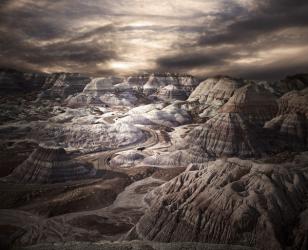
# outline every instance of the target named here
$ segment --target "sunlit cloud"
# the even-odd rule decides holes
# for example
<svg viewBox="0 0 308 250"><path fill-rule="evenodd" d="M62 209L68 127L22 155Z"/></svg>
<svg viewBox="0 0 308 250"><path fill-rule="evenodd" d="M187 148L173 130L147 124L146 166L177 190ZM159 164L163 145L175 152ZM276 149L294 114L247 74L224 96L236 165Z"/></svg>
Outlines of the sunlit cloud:
<svg viewBox="0 0 308 250"><path fill-rule="evenodd" d="M89 74L135 74L146 71L173 71L191 73L200 76L229 73L254 77L253 66L260 72L263 64L268 66L267 72L273 69L273 74L267 73L267 77L279 77L284 74L291 59L299 63L298 69L291 67L288 73L294 73L308 65L308 59L304 56L307 50L305 46L308 36L307 1L275 0L164 0L157 2L150 0L134 0L130 1L120 0L78 0L56 1L13 0L0 3L0 66L25 70L48 71L71 71Z"/></svg>

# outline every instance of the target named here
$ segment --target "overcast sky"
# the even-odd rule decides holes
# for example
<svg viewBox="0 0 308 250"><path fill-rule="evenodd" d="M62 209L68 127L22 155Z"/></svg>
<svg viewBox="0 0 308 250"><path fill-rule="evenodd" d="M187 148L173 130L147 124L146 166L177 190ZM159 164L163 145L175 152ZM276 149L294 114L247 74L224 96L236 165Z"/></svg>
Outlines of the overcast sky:
<svg viewBox="0 0 308 250"><path fill-rule="evenodd" d="M308 0L162 0L9 0L0 0L0 67L13 68L23 70L51 72L62 71L85 73L91 75L121 74L123 75L157 71L186 72L201 77L220 74L224 74L255 79L281 78L286 75L302 72L308 72Z"/></svg>

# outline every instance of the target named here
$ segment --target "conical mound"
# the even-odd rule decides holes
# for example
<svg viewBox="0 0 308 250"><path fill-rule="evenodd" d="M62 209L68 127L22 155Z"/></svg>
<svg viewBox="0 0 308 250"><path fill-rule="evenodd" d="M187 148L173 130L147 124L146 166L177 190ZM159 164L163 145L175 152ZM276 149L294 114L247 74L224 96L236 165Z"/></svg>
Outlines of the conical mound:
<svg viewBox="0 0 308 250"><path fill-rule="evenodd" d="M306 115L304 116L308 116L308 88L306 88L300 91L293 91L289 92L282 96L279 100L279 114L300 113Z"/></svg>
<svg viewBox="0 0 308 250"><path fill-rule="evenodd" d="M265 122L273 118L276 114L278 110L278 106L274 96L270 92L264 88L255 84L251 83L244 86L236 90L234 94L224 106L222 107L221 112L232 113L240 113L257 125L261 125L263 126Z"/></svg>
<svg viewBox="0 0 308 250"><path fill-rule="evenodd" d="M217 77L213 78L210 78L203 82L199 84L199 85L191 94L188 100L189 101L195 100L199 100L200 103L205 103L203 102L210 104L214 101L220 101L223 103L229 99L233 94L235 90L243 86L244 84L242 80L240 79L236 79L228 77Z"/></svg>
<svg viewBox="0 0 308 250"><path fill-rule="evenodd" d="M245 84L243 80L239 79L236 79L228 77L216 77L214 78L210 78L200 83L198 87L193 91L187 100L190 103L197 103L192 106L190 111L194 114L198 114L199 117L206 118L208 119L216 115L221 107L230 99L236 90L240 88Z"/></svg>
<svg viewBox="0 0 308 250"><path fill-rule="evenodd" d="M308 93L308 88L301 91L292 91L282 96L279 100L279 109L278 116L269 121L265 124L265 128L269 129L280 136L279 139L285 144L288 149L298 151L307 149L308 145Z"/></svg>
<svg viewBox="0 0 308 250"><path fill-rule="evenodd" d="M220 156L241 156L245 157L258 156L269 148L262 138L262 132L261 128L251 126L243 116L237 113L221 113L212 118L202 125L196 128L189 133L186 138L187 143L193 145L200 145L200 149L204 152L217 157Z"/></svg>
<svg viewBox="0 0 308 250"><path fill-rule="evenodd" d="M70 181L90 178L94 176L96 172L94 168L83 163L71 160L63 148L48 148L40 146L20 165L15 169L9 177L9 179L19 182L24 183L53 183Z"/></svg>

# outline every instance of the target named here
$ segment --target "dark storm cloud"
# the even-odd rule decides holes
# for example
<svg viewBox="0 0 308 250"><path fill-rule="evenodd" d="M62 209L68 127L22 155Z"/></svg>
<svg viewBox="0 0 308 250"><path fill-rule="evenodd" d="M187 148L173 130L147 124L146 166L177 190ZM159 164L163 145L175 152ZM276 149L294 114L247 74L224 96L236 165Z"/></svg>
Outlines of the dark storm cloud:
<svg viewBox="0 0 308 250"><path fill-rule="evenodd" d="M308 39L308 1L304 0L262 0L260 1L254 1L253 8L249 9L237 8L233 8L232 13L228 12L218 13L216 18L210 28L203 30L204 34L200 36L196 43L187 44L182 48L181 52L174 55L157 59L158 68L165 70L172 69L179 67L186 70L195 69L195 72L210 72L210 74L224 74L237 75L256 79L279 78L289 73L296 73L308 71L308 61L305 55L308 51L306 46ZM266 58L266 52L270 52L276 48L282 48L282 54L296 48L300 51L302 47L302 52L295 55L289 54L283 57L274 52L271 58ZM189 46L192 51L194 49L198 51L192 54L189 50ZM246 62L253 61L253 65Z"/></svg>
<svg viewBox="0 0 308 250"><path fill-rule="evenodd" d="M222 49L220 50L213 50L203 51L203 53L197 53L187 54L189 53L174 55L175 56L163 57L161 58L157 61L160 66L161 67L166 70L166 69L171 70L176 70L177 68L181 69L185 69L197 67L202 67L219 65L224 64L227 60L235 57L235 55L233 55L226 50Z"/></svg>
<svg viewBox="0 0 308 250"><path fill-rule="evenodd" d="M36 70L58 67L65 70L79 70L92 73L96 71L106 72L100 69L95 69L97 63L103 63L107 61L118 57L112 42L98 41L94 36L96 32L104 33L113 28L109 25L102 26L98 29L82 32L73 29L73 23L88 16L94 16L101 15L104 11L81 1L75 1L75 4L66 4L73 1L25 1L26 5L19 1L7 1L1 5L0 14L1 14L0 33L0 64L3 68L9 66L21 69ZM86 42L82 40L87 38L92 42ZM21 7L17 5L22 4Z"/></svg>
<svg viewBox="0 0 308 250"><path fill-rule="evenodd" d="M9 32L0 32L2 39L0 40L1 56L0 64L4 65L16 65L16 68L30 70L37 70L36 65L40 67L48 67L56 65L60 65L60 66L74 71L74 67L79 68L95 67L95 63L100 63L112 59L117 58L117 55L113 49L111 44L109 47L106 43L105 47L94 41L90 43L76 43L68 41L64 42L52 43L48 45L41 46L35 43L29 42L22 40L22 35L7 33ZM91 73L94 73L93 70L86 70Z"/></svg>
<svg viewBox="0 0 308 250"><path fill-rule="evenodd" d="M308 2L305 0L284 0L280 1L275 0L271 1L261 1L258 4L258 9L250 13L248 12L246 17L227 26L223 32L215 32L207 34L201 37L199 41L201 45L217 45L222 44L245 43L256 40L259 36L263 36L270 32L271 32L292 27L308 27Z"/></svg>
<svg viewBox="0 0 308 250"><path fill-rule="evenodd" d="M303 58L307 49L308 29L308 4L307 0L188 0L176 1L162 0L158 3L148 0L117 1L111 0L56 0L52 1L42 0L2 0L0 4L0 67L12 67L22 69L48 71L61 70L95 74L118 73L128 73L142 71L166 70L179 71L200 75L220 73L237 74L254 77L261 75L268 77L275 77L286 74L284 71L294 71L308 67L308 59Z"/></svg>

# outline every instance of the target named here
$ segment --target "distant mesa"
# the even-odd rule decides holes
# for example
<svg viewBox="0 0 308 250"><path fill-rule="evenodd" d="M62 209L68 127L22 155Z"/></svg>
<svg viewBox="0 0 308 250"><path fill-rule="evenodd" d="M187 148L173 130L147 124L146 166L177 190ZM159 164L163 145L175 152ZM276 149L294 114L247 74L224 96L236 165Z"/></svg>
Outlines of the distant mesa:
<svg viewBox="0 0 308 250"><path fill-rule="evenodd" d="M107 107L105 106L107 105L103 103L98 96L93 96L88 94L82 93L81 94L70 96L66 99L65 98L64 104L69 107L74 108L82 107L90 105Z"/></svg>
<svg viewBox="0 0 308 250"><path fill-rule="evenodd" d="M87 94L90 94L96 96L100 96L100 95L110 91L112 92L115 88L114 84L119 83L116 81L115 83L113 78L108 78L103 77L99 78L96 78L92 79L90 83L84 88L83 92Z"/></svg>
<svg viewBox="0 0 308 250"><path fill-rule="evenodd" d="M40 90L44 84L45 81L48 76L48 74L33 73L28 73L20 72L16 70L8 69L3 69L5 70L0 70L0 95L9 95L19 93L28 93L33 91Z"/></svg>
<svg viewBox="0 0 308 250"><path fill-rule="evenodd" d="M273 94L278 97L280 97L288 92L295 90L297 90L298 91L308 87L308 74L295 74L297 75L288 76L284 79L276 81L259 81L258 84L263 86L267 89Z"/></svg>
<svg viewBox="0 0 308 250"><path fill-rule="evenodd" d="M158 96L162 97L163 99L172 100L186 100L187 98L187 94L184 89L181 89L174 85L171 85L171 84L159 90Z"/></svg>
<svg viewBox="0 0 308 250"><path fill-rule="evenodd" d="M195 87L198 85L199 81L195 78L189 75L184 75L165 73L153 73L155 74L130 76L126 78L114 77L102 77L94 78L87 84L83 90L83 92L76 95L69 96L65 101L69 107L78 107L88 105L94 105L105 106L103 105L114 106L122 105L129 106L134 106L148 103L154 100L172 101L175 100L186 100Z"/></svg>
<svg viewBox="0 0 308 250"><path fill-rule="evenodd" d="M168 90L168 85L171 85L182 91L182 94L179 95L180 98L183 99L183 91L188 96L199 83L197 79L190 75L173 74L169 73L155 73L150 75L147 81L143 86L143 91L146 95L150 95L158 92L162 89L167 87Z"/></svg>
<svg viewBox="0 0 308 250"><path fill-rule="evenodd" d="M55 98L57 97L63 99L69 96L70 95L76 94L82 92L86 85L90 82L90 78L86 76L84 76L78 73L55 73L50 75L49 75L45 81L43 88L44 92L40 95L40 97L51 98Z"/></svg>
<svg viewBox="0 0 308 250"><path fill-rule="evenodd" d="M65 98L70 95L81 92L86 85L86 84L90 82L90 78L82 75L78 73L54 73L50 74L44 73L30 73L22 72L15 70L4 69L6 70L0 70L0 94L8 95L22 93L29 93L35 91L41 91L38 96L40 98Z"/></svg>
<svg viewBox="0 0 308 250"><path fill-rule="evenodd" d="M92 178L96 176L96 171L93 167L81 162L71 160L69 156L63 148L39 146L27 159L12 172L10 176L7 177L7 180L22 183L55 183L78 180Z"/></svg>

